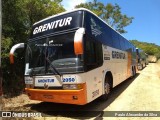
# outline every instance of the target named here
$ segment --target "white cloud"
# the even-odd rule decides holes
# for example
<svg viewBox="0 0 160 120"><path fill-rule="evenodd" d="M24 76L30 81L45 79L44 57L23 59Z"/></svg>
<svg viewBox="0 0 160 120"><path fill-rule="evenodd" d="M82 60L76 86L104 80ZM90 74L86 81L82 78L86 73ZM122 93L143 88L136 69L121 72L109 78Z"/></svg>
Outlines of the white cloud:
<svg viewBox="0 0 160 120"><path fill-rule="evenodd" d="M81 4L79 3L84 3L88 1L89 0L63 0L62 3L63 7L67 10L71 10L74 9L75 6Z"/></svg>

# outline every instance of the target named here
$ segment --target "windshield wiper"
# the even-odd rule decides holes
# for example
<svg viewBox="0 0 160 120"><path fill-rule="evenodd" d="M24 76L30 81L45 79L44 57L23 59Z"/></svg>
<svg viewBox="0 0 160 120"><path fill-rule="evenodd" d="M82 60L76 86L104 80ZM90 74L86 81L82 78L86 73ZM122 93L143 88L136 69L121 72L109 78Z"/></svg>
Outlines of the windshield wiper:
<svg viewBox="0 0 160 120"><path fill-rule="evenodd" d="M32 73L34 73L34 69L35 69L38 63L39 57L40 59L41 54L39 54L37 59L36 60L36 65L35 63L29 74L30 78L31 77L35 74Z"/></svg>
<svg viewBox="0 0 160 120"><path fill-rule="evenodd" d="M55 72L59 75L61 76L63 75L59 72L58 71L51 62L46 56L45 58L50 65L53 69L54 71L52 72L56 73Z"/></svg>

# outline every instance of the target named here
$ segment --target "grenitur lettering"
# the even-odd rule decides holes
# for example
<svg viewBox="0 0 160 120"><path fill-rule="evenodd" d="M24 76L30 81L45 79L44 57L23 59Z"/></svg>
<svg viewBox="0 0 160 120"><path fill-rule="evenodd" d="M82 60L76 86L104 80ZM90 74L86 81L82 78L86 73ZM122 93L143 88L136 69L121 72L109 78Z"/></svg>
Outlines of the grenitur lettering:
<svg viewBox="0 0 160 120"><path fill-rule="evenodd" d="M125 53L114 51L112 51L112 58L117 59L125 59Z"/></svg>
<svg viewBox="0 0 160 120"><path fill-rule="evenodd" d="M40 26L35 28L33 32L34 35L38 33L39 33L49 30L59 27L61 27L66 26L71 24L72 17L68 17L63 19L57 20L49 23L43 24L45 25L40 25Z"/></svg>

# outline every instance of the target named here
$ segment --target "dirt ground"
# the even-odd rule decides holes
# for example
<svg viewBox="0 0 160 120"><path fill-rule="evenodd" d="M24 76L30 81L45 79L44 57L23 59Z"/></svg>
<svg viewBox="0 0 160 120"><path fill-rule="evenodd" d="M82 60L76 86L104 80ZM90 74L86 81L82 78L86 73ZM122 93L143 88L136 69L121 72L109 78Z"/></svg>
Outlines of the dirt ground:
<svg viewBox="0 0 160 120"><path fill-rule="evenodd" d="M158 63L149 63L149 65L141 71L137 73L136 77L132 78L129 79L114 88L108 100L104 102L103 102L98 99L84 106L61 104L42 102L30 100L28 98L25 94L23 94L14 98L7 99L3 98L2 101L3 104L2 109L5 111L20 111L39 112L46 116L48 117L34 118L27 118L30 120L36 119L39 120L63 120L78 119L107 120L160 120L160 117L108 117L107 118L108 114L114 114L115 116L116 112L124 113L122 112L124 111L128 111L130 112L135 111L139 112L143 111L147 111L152 114L152 111L159 111L157 115L160 115L160 62ZM156 115L155 113L151 116ZM19 118L16 119L19 120Z"/></svg>

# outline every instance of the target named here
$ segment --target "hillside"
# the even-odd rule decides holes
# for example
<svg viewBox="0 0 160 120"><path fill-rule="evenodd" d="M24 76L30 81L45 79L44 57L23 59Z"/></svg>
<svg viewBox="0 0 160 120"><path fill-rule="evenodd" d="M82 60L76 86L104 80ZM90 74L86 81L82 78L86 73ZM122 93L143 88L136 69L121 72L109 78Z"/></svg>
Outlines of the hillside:
<svg viewBox="0 0 160 120"><path fill-rule="evenodd" d="M141 42L137 40L130 40L130 42L136 46L136 47L141 49L146 53L150 55L154 55L158 58L160 58L160 46L157 45L153 43Z"/></svg>

